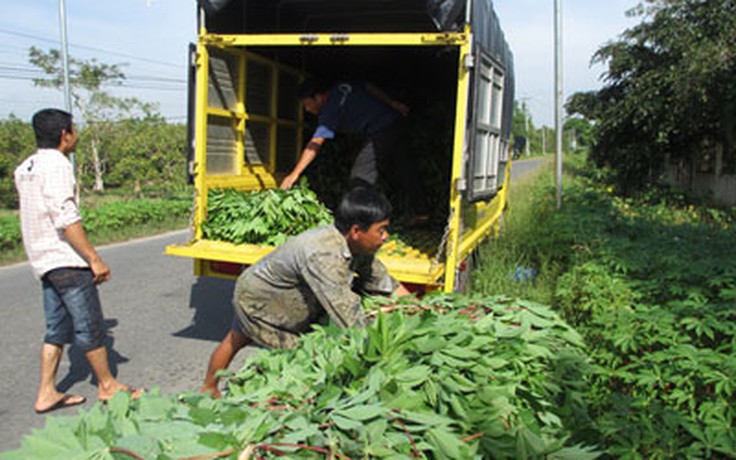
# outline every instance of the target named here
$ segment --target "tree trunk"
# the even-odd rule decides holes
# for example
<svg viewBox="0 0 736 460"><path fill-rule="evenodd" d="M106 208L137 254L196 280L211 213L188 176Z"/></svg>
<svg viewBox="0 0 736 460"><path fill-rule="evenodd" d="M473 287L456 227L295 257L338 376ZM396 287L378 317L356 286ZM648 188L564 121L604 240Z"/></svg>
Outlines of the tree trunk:
<svg viewBox="0 0 736 460"><path fill-rule="evenodd" d="M103 170L99 154L99 141L96 134L92 136L91 145L93 163L94 173L95 180L93 190L98 191L104 191Z"/></svg>

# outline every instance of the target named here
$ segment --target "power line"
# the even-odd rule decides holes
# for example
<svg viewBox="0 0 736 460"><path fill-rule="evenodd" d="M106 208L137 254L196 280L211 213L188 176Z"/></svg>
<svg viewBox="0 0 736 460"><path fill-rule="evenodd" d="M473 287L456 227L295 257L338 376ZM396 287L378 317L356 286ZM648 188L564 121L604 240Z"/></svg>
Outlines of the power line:
<svg viewBox="0 0 736 460"><path fill-rule="evenodd" d="M82 45L70 44L71 47L81 49L91 50L115 56L127 58L149 63L171 67L182 68L183 65L160 61L129 54L106 50L99 48ZM57 43L57 40L24 33L1 28L0 29L0 33L3 34L10 35L42 41L46 42Z"/></svg>
<svg viewBox="0 0 736 460"><path fill-rule="evenodd" d="M53 77L42 70L35 68L12 65L6 65L6 63L0 62L0 78L26 79L28 80L50 78ZM174 85L179 86L183 85L187 82L185 79L146 75L135 75L131 76L125 76L120 83L125 86L127 82L158 83ZM121 86L114 83L113 86Z"/></svg>

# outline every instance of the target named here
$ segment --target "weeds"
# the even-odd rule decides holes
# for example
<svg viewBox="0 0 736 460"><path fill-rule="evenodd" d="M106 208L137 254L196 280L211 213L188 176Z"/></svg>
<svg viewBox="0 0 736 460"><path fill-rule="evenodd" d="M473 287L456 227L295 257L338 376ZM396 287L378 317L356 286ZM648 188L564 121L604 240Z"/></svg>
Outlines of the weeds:
<svg viewBox="0 0 736 460"><path fill-rule="evenodd" d="M736 261L732 253L736 238L734 211L711 206L670 189L652 189L637 197L617 197L607 182L606 171L588 169L581 163L565 165L575 176L566 176L562 210L556 211L552 202L553 193L548 172L528 187L528 196L512 208L505 233L482 250L487 264L477 271L473 285L484 293L522 295L554 306L586 339L595 371L590 375L591 389L585 400L595 422L582 440L591 442L595 437L607 454L617 457L671 458L675 457L726 458L736 456L736 413L732 403L736 389L735 325ZM540 274L533 280L521 284L507 277L517 264L530 265Z"/></svg>

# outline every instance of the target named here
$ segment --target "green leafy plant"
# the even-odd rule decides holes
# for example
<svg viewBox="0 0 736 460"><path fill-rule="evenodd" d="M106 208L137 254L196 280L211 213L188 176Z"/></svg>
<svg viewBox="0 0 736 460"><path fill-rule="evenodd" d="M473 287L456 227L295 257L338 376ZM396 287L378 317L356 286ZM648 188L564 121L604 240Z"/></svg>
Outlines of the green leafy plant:
<svg viewBox="0 0 736 460"><path fill-rule="evenodd" d="M245 243L254 244L279 245L288 238L311 228L332 222L331 212L320 202L315 194L308 187L306 181L302 180L298 185L289 190L269 190L244 192L233 189L211 189L208 194L208 218L202 225L204 238L241 244Z"/></svg>
<svg viewBox="0 0 736 460"><path fill-rule="evenodd" d="M734 346L736 339L734 296L736 281L736 260L732 255L736 239L733 210L718 208L674 190L652 188L638 196L622 197L616 194L607 171L589 168L576 158L565 166L576 175L566 177L563 206L557 211L552 198L556 195L549 177L543 177L529 191L528 208L509 220L506 232L490 245L485 264L478 270L478 276L504 275L513 268L499 263L521 263L536 267L541 275L531 283L512 283L508 291L503 283L473 282L481 289L495 288L492 292L515 292L524 288L527 295L551 304L585 338L592 362L591 385L584 399L593 422L587 427L579 427L575 435L594 443L614 458L731 458L736 456L736 414L733 405L736 371Z"/></svg>
<svg viewBox="0 0 736 460"><path fill-rule="evenodd" d="M244 368L232 375L223 398L217 401L199 394L184 394L167 398L153 392L132 403L127 395L116 396L106 409L99 404L75 417L50 417L46 428L26 437L20 450L3 454L0 458L128 458L182 459L200 455L207 458L375 458L398 459L554 458L587 459L597 456L593 449L574 440L570 427L587 420L581 397L585 387L586 360L581 337L547 306L499 297L461 297L441 295L402 305L402 311L417 314L381 313L386 303L370 302L370 314L377 318L369 328L344 330L333 326L317 327L293 350L263 350L248 360Z"/></svg>

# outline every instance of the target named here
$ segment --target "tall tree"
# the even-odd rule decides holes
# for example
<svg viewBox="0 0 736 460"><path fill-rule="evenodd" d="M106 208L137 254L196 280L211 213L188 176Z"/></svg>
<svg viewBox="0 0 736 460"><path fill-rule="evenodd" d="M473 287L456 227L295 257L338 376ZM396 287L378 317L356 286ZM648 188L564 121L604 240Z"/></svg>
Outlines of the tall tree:
<svg viewBox="0 0 736 460"><path fill-rule="evenodd" d="M129 117L136 113L142 113L147 116L151 115L156 109L155 105L144 103L135 98L121 98L113 96L102 87L122 85L125 80L125 76L118 66L98 62L95 58L87 61L69 58L69 82L73 103L84 123L84 137L88 138L91 157L91 164L94 180L93 190L103 190L106 167L105 152L101 149L105 135L111 131L113 123L124 117ZM63 89L64 79L60 52L55 49L44 51L32 46L29 51L29 62L43 71L48 77L33 79L36 86ZM79 168L84 168L86 161L79 161Z"/></svg>
<svg viewBox="0 0 736 460"><path fill-rule="evenodd" d="M0 208L16 208L18 204L18 197L14 186L13 173L18 164L35 149L35 138L31 125L12 115L7 120L0 120Z"/></svg>
<svg viewBox="0 0 736 460"><path fill-rule="evenodd" d="M642 17L642 23L625 31L618 40L606 44L593 56L593 62L608 64L603 88L596 92L574 94L567 104L568 113L578 113L595 123L595 144L591 156L598 164L610 166L617 172L620 183L627 189L639 188L653 181L663 168L666 154L690 163L695 160L704 143L719 143L733 154L736 113L736 3L732 0L647 0L627 14Z"/></svg>

